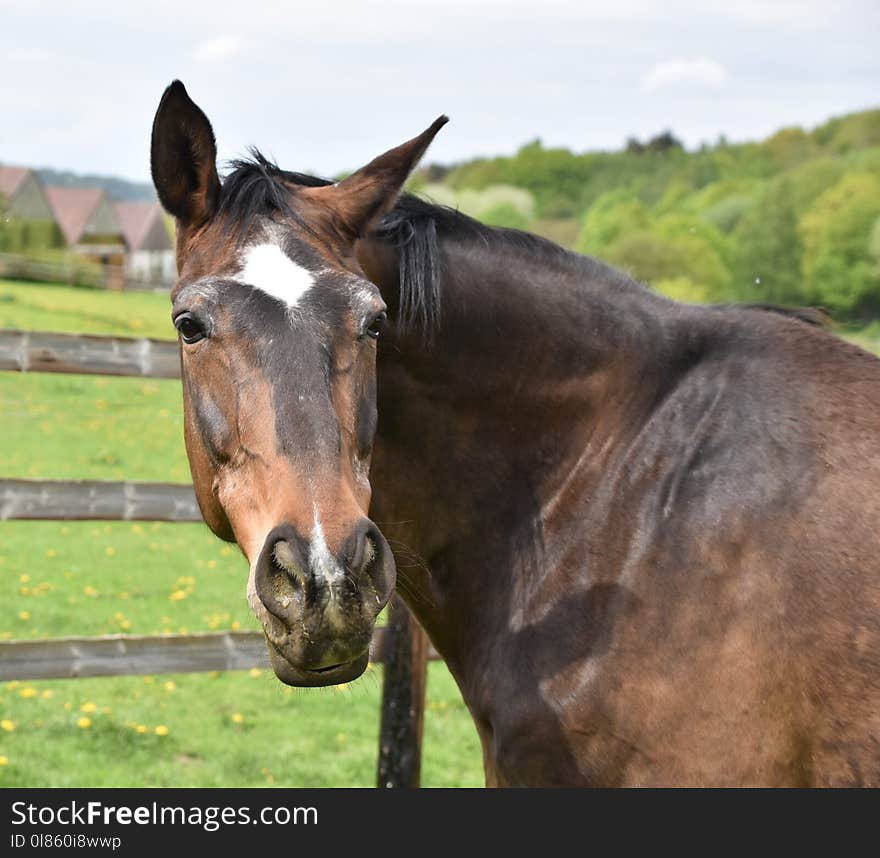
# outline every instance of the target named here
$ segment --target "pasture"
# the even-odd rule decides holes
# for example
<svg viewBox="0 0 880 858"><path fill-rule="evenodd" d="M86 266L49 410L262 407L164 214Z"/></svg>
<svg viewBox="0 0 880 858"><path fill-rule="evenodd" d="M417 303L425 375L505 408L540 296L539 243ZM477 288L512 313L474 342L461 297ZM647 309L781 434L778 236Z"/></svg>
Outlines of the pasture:
<svg viewBox="0 0 880 858"><path fill-rule="evenodd" d="M296 690L281 685L270 671L10 683L0 686L0 786L374 786L382 670L378 665L355 683L332 689ZM3 522L0 526L0 639L259 628L245 603L246 564L236 548L219 541L203 526L182 524L75 522ZM0 375L0 474L8 478L190 480L182 439L179 381L4 373ZM0 282L0 327L170 338L172 333L167 295L111 293L55 286ZM481 786L483 779L478 739L453 680L441 662L430 666L422 768L423 786Z"/></svg>

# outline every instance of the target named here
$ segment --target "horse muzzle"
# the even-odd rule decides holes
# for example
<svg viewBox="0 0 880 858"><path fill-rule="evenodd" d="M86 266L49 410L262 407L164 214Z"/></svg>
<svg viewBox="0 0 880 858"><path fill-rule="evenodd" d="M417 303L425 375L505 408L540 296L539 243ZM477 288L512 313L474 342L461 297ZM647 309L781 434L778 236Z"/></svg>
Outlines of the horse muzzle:
<svg viewBox="0 0 880 858"><path fill-rule="evenodd" d="M288 685L317 686L337 684L354 680L366 669L375 620L389 598L395 583L396 571L392 553L379 529L369 519L362 519L353 528L338 554L330 553L321 532L314 533L307 542L291 524L281 524L268 534L255 568L254 585L261 606L269 616L260 616L266 633L271 660L277 677Z"/></svg>

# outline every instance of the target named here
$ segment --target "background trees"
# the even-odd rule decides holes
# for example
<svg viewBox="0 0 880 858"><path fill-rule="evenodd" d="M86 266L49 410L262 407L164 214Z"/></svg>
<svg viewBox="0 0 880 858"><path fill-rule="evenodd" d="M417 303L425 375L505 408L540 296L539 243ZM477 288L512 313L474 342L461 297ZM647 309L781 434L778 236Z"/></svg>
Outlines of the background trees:
<svg viewBox="0 0 880 858"><path fill-rule="evenodd" d="M837 318L861 321L880 314L880 109L834 118L816 129L784 128L762 142L732 144L723 138L689 153L669 130L643 142L631 137L620 151L576 153L544 147L539 139L526 144L513 156L477 159L445 169L427 168L415 181L414 188L430 180L435 200L457 206L491 224L529 229L604 260L677 299L697 301L739 300L826 306Z"/></svg>

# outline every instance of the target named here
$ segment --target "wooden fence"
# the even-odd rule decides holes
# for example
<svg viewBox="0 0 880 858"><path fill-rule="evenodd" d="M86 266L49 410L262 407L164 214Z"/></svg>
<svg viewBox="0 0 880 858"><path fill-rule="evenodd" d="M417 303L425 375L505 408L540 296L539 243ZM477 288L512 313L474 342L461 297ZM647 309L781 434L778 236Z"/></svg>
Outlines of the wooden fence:
<svg viewBox="0 0 880 858"><path fill-rule="evenodd" d="M56 253L50 258L39 258L20 254L0 253L0 277L15 280L56 283L93 288L113 288L128 291L169 292L174 282L164 281L160 278L144 279L132 276L123 264L103 264L93 259L72 253Z"/></svg>
<svg viewBox="0 0 880 858"><path fill-rule="evenodd" d="M0 642L0 680L65 678L245 669L269 666L264 637L260 632L225 632L182 635L78 637ZM392 599L388 626L376 629L370 652L371 661L385 664L376 784L381 787L416 787L419 783L427 659L438 659L423 631L398 596ZM166 483L0 479L0 520L83 520L201 522L202 518L191 486ZM167 378L180 377L177 344L166 341L0 330L0 370L76 373Z"/></svg>

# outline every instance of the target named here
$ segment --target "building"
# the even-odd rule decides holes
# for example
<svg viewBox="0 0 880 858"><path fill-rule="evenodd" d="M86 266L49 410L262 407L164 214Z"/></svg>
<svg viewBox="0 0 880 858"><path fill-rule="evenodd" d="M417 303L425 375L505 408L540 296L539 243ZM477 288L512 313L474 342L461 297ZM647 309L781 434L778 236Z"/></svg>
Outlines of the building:
<svg viewBox="0 0 880 858"><path fill-rule="evenodd" d="M117 288L126 285L170 286L176 278L176 264L173 239L167 226L163 211L157 202L113 202L102 189L45 186L36 171L25 167L0 165L0 211L4 211L4 220L0 227L0 251L24 260L39 256L45 263L47 254L33 251L63 251L64 264L69 266L69 259L79 259L90 272L89 281Z"/></svg>
<svg viewBox="0 0 880 858"><path fill-rule="evenodd" d="M124 274L126 247L121 225L114 206L103 190L49 186L44 189L57 223L68 247L77 254L101 265L105 273L105 286L120 288L124 285Z"/></svg>
<svg viewBox="0 0 880 858"><path fill-rule="evenodd" d="M0 165L0 191L7 220L4 232L4 246L0 249L15 252L27 247L46 248L63 246L64 241L56 222L53 211L42 184L35 171L24 167Z"/></svg>
<svg viewBox="0 0 880 858"><path fill-rule="evenodd" d="M128 279L157 284L174 282L176 274L176 263L173 242L165 221L164 212L158 203L136 202L115 202L114 206L126 245L125 271Z"/></svg>

